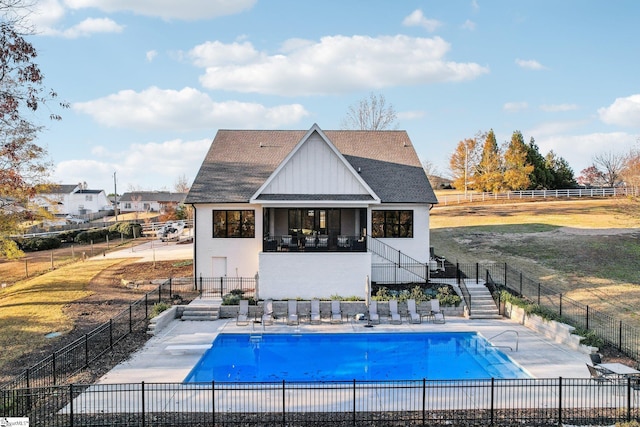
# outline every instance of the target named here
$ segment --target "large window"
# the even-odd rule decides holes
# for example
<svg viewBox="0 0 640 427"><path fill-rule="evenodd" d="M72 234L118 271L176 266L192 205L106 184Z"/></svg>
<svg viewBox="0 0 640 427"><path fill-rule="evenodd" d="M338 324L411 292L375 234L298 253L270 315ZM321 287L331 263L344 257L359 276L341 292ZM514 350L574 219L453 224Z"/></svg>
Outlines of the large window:
<svg viewBox="0 0 640 427"><path fill-rule="evenodd" d="M413 210L372 210L372 237L406 238L413 238Z"/></svg>
<svg viewBox="0 0 640 427"><path fill-rule="evenodd" d="M213 210L213 238L255 238L255 214L254 210Z"/></svg>

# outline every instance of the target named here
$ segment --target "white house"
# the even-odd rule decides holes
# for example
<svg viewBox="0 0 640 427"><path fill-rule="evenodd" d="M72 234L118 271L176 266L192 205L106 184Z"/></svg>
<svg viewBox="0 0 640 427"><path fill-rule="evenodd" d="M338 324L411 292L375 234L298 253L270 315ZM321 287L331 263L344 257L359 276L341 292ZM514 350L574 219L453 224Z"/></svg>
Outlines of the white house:
<svg viewBox="0 0 640 427"><path fill-rule="evenodd" d="M120 212L155 212L164 213L166 208L171 206L175 208L185 200L186 193L179 193L164 191L136 191L125 193L117 199Z"/></svg>
<svg viewBox="0 0 640 427"><path fill-rule="evenodd" d="M340 296L364 296L366 280L382 281L374 267L380 264L393 265L416 281L427 280L429 255L429 210L437 200L406 131L323 131L315 124L308 130L219 130L184 202L194 207L195 218L194 273L196 277L259 277L259 298L302 298Z"/></svg>
<svg viewBox="0 0 640 427"><path fill-rule="evenodd" d="M73 215L88 216L98 212L112 209L112 206L104 190L98 190L88 189L86 183L81 184L63 185L55 185L50 187L44 193L40 193L33 201L55 215Z"/></svg>

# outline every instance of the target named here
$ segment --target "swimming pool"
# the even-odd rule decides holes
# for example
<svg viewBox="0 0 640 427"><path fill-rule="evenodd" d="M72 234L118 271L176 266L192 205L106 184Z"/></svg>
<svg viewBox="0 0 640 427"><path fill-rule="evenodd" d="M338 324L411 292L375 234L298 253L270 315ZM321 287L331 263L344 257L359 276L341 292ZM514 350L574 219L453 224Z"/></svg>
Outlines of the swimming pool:
<svg viewBox="0 0 640 427"><path fill-rule="evenodd" d="M375 380L454 379L519 378L531 378L524 370L498 349L492 346L481 336L473 332L455 332L451 333L409 333L331 334L320 333L306 334L265 334L258 336L247 334L220 334L183 382L246 382L303 381Z"/></svg>

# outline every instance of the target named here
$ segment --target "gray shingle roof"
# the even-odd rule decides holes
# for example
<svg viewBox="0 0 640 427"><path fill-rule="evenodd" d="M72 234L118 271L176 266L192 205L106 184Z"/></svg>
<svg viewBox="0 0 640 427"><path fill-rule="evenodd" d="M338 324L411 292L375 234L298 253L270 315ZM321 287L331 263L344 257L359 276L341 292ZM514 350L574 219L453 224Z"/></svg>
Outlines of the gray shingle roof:
<svg viewBox="0 0 640 427"><path fill-rule="evenodd" d="M139 201L144 202L167 202L182 203L186 196L186 193L176 193L160 191L141 191L137 192L127 192L117 198L119 202Z"/></svg>
<svg viewBox="0 0 640 427"><path fill-rule="evenodd" d="M184 203L246 203L308 132L303 130L219 130L215 137ZM335 131L323 131L325 135L372 189L380 198L383 203L438 203L434 193L406 131L365 131L339 130ZM296 195L287 195L286 200L296 200ZM354 200L364 200L362 195L353 195Z"/></svg>

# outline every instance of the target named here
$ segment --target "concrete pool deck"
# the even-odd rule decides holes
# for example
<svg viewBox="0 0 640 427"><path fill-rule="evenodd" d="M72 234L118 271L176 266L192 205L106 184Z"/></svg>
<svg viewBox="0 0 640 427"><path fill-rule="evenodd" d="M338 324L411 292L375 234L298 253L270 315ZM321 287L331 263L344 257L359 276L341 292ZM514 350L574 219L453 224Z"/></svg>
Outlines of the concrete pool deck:
<svg viewBox="0 0 640 427"><path fill-rule="evenodd" d="M277 322L264 328L264 333L362 333L373 334L383 332L478 332L496 346L506 346L501 350L535 378L589 378L589 373L586 364L590 362L589 356L574 350L565 345L556 343L516 322L508 319L488 320L471 320L460 317L448 317L445 324L428 323L393 325L384 322L371 328L364 327L366 322L350 320L341 324L329 324L328 321L318 325L302 323L298 326L290 326ZM262 325L254 323L244 326L237 326L234 319L224 319L213 321L182 321L178 319L172 321L152 338L128 360L118 365L99 380L97 384L152 383L181 383L220 333L246 333L262 331ZM206 304L206 300L196 300L191 304Z"/></svg>

